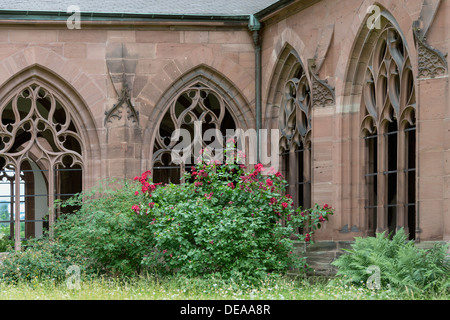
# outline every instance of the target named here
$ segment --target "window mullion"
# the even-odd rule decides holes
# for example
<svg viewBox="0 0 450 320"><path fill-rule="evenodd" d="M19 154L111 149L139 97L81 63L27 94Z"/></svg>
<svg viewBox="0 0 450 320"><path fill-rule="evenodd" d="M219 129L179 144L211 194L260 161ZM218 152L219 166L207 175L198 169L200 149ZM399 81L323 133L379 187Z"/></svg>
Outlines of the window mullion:
<svg viewBox="0 0 450 320"><path fill-rule="evenodd" d="M377 192L377 204L380 204L377 208L377 228L376 232L381 233L385 231L387 227L387 212L384 207L384 204L387 203L387 175L378 175ZM378 148L377 166L379 172L385 172L387 167L387 142L385 137L382 134L377 140Z"/></svg>
<svg viewBox="0 0 450 320"><path fill-rule="evenodd" d="M396 210L397 210L397 219L396 224L397 228L407 228L407 221L406 212L404 204L407 203L407 194L406 171L405 173L407 157L406 152L406 137L404 132L400 131L400 133L397 137L397 198L397 202L399 205Z"/></svg>
<svg viewBox="0 0 450 320"><path fill-rule="evenodd" d="M15 168L14 191L14 212L15 216L14 220L15 224L15 232L14 236L15 244L15 250L18 251L21 249L20 228L20 174L20 169L18 165L16 164Z"/></svg>

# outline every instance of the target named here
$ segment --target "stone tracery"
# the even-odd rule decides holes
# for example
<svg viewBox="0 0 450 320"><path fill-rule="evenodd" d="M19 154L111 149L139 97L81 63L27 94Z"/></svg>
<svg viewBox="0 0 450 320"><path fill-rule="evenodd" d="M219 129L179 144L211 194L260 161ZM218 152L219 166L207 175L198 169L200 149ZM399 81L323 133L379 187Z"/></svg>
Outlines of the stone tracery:
<svg viewBox="0 0 450 320"><path fill-rule="evenodd" d="M361 107L361 134L365 140L366 150L365 156L366 166L365 178L368 195L366 208L368 233L381 232L386 230L393 231L401 227L410 232L410 237L415 238L415 128L416 98L413 71L407 47L401 35L393 25L385 21L384 26L377 36L367 64L362 92Z"/></svg>
<svg viewBox="0 0 450 320"><path fill-rule="evenodd" d="M195 163L196 159L199 155L194 153L205 148L212 143L217 152L226 145L223 140L228 134L227 130L235 130L236 126L235 122L228 110L229 106L222 96L217 91L201 82L197 82L181 91L176 97L171 100L167 111L160 123L155 139L155 143L152 158L153 175L156 180L162 181L178 183L187 167L191 167ZM188 137L180 136L175 136L171 139L174 132L178 132L183 128L189 135L189 141L184 141ZM180 143L184 144L182 150L177 150L181 159L174 159L172 156L175 147L180 145ZM204 137L204 133L209 129L215 130L213 137Z"/></svg>
<svg viewBox="0 0 450 320"><path fill-rule="evenodd" d="M366 114L362 122L362 131L371 134L375 132L381 125L385 121L392 121L394 117L400 121L407 121L412 125L414 112L416 105L415 89L413 83L413 75L412 68L407 48L402 40L400 35L392 25L387 25L380 34L376 46L372 52L366 72L363 94L363 103Z"/></svg>
<svg viewBox="0 0 450 320"><path fill-rule="evenodd" d="M307 208L311 205L311 120L313 104L312 92L307 72L295 54L289 54L286 59L290 65L289 76L285 80L283 93L280 106L279 117L279 127L281 135L280 142L280 150L283 166L283 171L289 184L287 192L293 196L295 204Z"/></svg>
<svg viewBox="0 0 450 320"><path fill-rule="evenodd" d="M47 196L47 207L50 212L47 222L51 225L56 217L53 208L54 199L68 195L72 187L77 187L81 190L81 176L78 172L82 170L84 162L82 148L82 140L80 136L70 113L58 99L55 93L39 84L34 83L21 88L11 100L0 106L0 169L4 172L9 171L14 172L15 188L10 194L12 198L10 206L14 206L15 218L14 216L15 230L14 236L16 249L20 248L20 228L21 214L20 199L24 195L19 188L21 175L25 171L37 178L44 179L47 190L45 194L37 195L33 186L27 189L27 201L33 201L38 196ZM30 209L34 218L34 208L29 209L25 207L25 219L28 219Z"/></svg>

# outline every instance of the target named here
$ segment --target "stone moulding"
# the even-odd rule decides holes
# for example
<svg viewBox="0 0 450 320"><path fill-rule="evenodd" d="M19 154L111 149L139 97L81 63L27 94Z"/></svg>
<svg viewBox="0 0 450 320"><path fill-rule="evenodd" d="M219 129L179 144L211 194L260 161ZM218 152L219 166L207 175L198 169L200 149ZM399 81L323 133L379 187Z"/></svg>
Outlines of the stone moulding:
<svg viewBox="0 0 450 320"><path fill-rule="evenodd" d="M435 78L444 76L448 75L448 64L446 59L448 54L443 53L426 43L426 39L424 35L423 35L419 26L420 25L419 21L415 21L413 25L413 29L418 53L418 78Z"/></svg>

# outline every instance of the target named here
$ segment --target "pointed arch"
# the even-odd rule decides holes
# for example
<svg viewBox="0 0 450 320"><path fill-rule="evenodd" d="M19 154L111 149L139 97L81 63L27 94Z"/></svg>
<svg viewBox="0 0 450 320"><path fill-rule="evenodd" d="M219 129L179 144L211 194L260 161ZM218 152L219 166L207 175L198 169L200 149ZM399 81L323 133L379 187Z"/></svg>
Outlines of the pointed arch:
<svg viewBox="0 0 450 320"><path fill-rule="evenodd" d="M307 67L303 62L299 54L289 43L285 43L283 49L281 50L275 66L272 81L268 95L266 113L266 126L268 129L277 128L281 130L285 140L289 140L289 144L292 144L294 140L299 144L301 139L309 139L310 133L311 101L311 80ZM296 97L299 98L294 101L299 107L299 115L292 110L286 114L286 99L291 99ZM293 124L295 128L289 128L289 117L294 118L298 123ZM284 145L285 149L290 147ZM290 93L294 93L293 97Z"/></svg>
<svg viewBox="0 0 450 320"><path fill-rule="evenodd" d="M311 141L312 101L312 89L310 74L297 52L292 45L286 42L279 54L274 70L268 95L266 114L266 127L270 129L279 129L280 133L279 149L282 167L282 171L288 182L287 192L292 195L295 205L308 209L311 205L312 166L311 161L312 148Z"/></svg>
<svg viewBox="0 0 450 320"><path fill-rule="evenodd" d="M370 52L375 44L373 42L379 30L388 22L399 31L404 30L409 30L406 32L400 32L404 43L408 48L410 60L413 67L414 73L417 66L417 54L413 34L411 29L413 21L406 10L396 10L396 14L399 19L395 19L390 10L387 6L383 5L383 1L378 1L366 0L359 9L352 22L347 35L343 38L346 43L340 47L347 51L343 51L337 64L336 75L342 80L337 82L336 91L342 94L336 98L339 100L337 104L338 109L337 113L359 112L361 89L361 85L364 81L363 67L367 62ZM369 9L374 7L378 7L380 12L381 24L372 29L368 28L368 24L369 18L374 19L373 14ZM389 5L395 10L398 7L393 3ZM377 20L370 20L376 24ZM402 25L397 22L402 20Z"/></svg>
<svg viewBox="0 0 450 320"><path fill-rule="evenodd" d="M153 162L155 159L155 148L166 149L167 153L173 145L164 144L159 136L163 123L169 114L175 125L172 129L184 127L188 125L192 125L191 120L198 120L203 121L205 116L208 114L212 117L211 123L216 123L219 129L222 124L222 129L227 129L224 121L228 120L228 123L236 129L241 129L244 131L254 128L254 113L249 107L249 103L241 93L228 78L211 67L204 65L199 65L178 78L161 97L150 115L144 130L143 157L145 167L141 169L153 168ZM179 109L184 102L184 111L188 114L179 114L175 109L177 103L181 104L178 107ZM208 104L214 104L221 110L219 114L215 115ZM202 110L199 115L192 112L196 108L197 104ZM202 101L206 98L212 100L205 104ZM180 117L189 116L189 121ZM182 98L185 99L183 103L177 101Z"/></svg>
<svg viewBox="0 0 450 320"><path fill-rule="evenodd" d="M351 131L354 138L358 138L359 142L352 144L351 158L353 162L362 164L357 172L360 185L356 215L345 218L354 225L358 225L365 235L373 235L388 230L394 232L401 227L410 233L411 240L415 237L416 219L415 211L416 203L416 176L415 172L416 154L416 135L415 131L416 97L415 68L413 68L415 48L410 43L392 14L381 5L376 4L381 12L370 29L367 22L372 13L368 13L361 23L360 29L352 48L344 82L339 113L349 113L358 119L358 127L352 127Z"/></svg>
<svg viewBox="0 0 450 320"><path fill-rule="evenodd" d="M9 208L10 224L14 225L10 235L15 241L15 249L20 251L21 239L41 235L46 225L51 226L57 217L64 212L60 210L55 211L53 204L56 199L66 199L74 194L82 191L88 183L86 178L92 179L94 169L92 165L92 146L98 143L95 131L95 126L88 109L82 98L60 77L42 66L35 64L22 70L6 81L0 88L0 169L2 177L8 172L11 179L2 178L3 182L9 181L12 187L10 191L2 190L2 196L11 197ZM26 227L22 236L22 225Z"/></svg>
<svg viewBox="0 0 450 320"><path fill-rule="evenodd" d="M285 59L290 55L294 56L299 61L305 62L306 51L307 49L304 43L297 33L292 28L286 28L277 39L269 61L265 70L265 78L269 80L266 84L265 92L267 92L265 108L264 112L265 116L263 120L263 124L265 128L270 129L278 128L278 109L281 103L277 85L279 83L281 70L288 68L289 62ZM305 64L304 67L308 67Z"/></svg>
<svg viewBox="0 0 450 320"><path fill-rule="evenodd" d="M67 81L59 75L42 65L36 63L26 67L18 72L3 83L0 87L0 105L5 103L13 98L13 97L20 89L33 84L41 86L51 91L71 113L72 118L80 136L83 142L83 151L85 167L83 182L83 188L90 188L101 175L99 171L99 162L101 158L100 150L100 143L95 122L92 113L85 100L77 90Z"/></svg>

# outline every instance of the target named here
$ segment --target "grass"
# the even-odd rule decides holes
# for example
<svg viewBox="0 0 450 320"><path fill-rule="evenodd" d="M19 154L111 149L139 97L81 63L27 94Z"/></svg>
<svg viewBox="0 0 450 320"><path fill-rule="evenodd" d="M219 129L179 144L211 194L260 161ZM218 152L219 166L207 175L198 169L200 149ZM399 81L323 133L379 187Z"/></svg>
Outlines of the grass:
<svg viewBox="0 0 450 320"><path fill-rule="evenodd" d="M363 287L346 286L335 280L325 278L303 279L279 278L269 280L257 287L234 282L226 282L219 279L197 279L175 278L169 279L142 278L129 280L100 279L80 282L79 288L69 288L66 283L60 283L35 281L27 283L11 284L0 283L0 300L242 300L394 300L450 300L449 291L438 294L422 293L413 293L409 291L395 291L387 289L373 290Z"/></svg>

